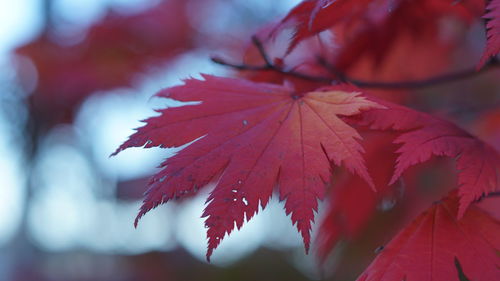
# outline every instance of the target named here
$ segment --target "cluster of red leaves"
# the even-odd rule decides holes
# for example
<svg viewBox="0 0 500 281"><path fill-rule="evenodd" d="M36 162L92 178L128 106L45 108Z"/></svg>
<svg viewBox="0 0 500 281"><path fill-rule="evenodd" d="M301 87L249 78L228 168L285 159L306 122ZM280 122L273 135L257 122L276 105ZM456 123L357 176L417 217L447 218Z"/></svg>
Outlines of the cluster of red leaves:
<svg viewBox="0 0 500 281"><path fill-rule="evenodd" d="M135 75L145 71L150 67L166 61L182 51L193 47L193 35L194 31L189 24L184 1L165 1L153 8L137 14L127 15L111 12L104 18L90 27L86 32L84 40L74 45L62 45L56 41L50 29L35 40L17 49L16 53L30 58L37 71L37 85L32 96L32 104L37 112L41 112L40 116L51 116L57 120L51 122L60 122L71 117L76 108L86 97L95 92L130 85Z"/></svg>
<svg viewBox="0 0 500 281"><path fill-rule="evenodd" d="M449 63L448 59L453 48L461 41L460 30L469 24L484 12L484 0L466 0L462 1L442 0L425 0L421 1L401 0L360 0L356 1L342 0L312 0L301 3L288 14L281 22L276 29L280 30L292 27L295 33L289 47L290 51L308 39L322 32L330 32L334 34L333 40L336 47L334 64L336 68L343 72L360 78L373 77L379 80L391 78L396 79L429 77L439 72L443 67Z"/></svg>
<svg viewBox="0 0 500 281"><path fill-rule="evenodd" d="M319 200L325 197L335 167L343 166L352 176L331 191L331 204L319 233L320 254L325 256L340 238L357 235L371 218L379 203L408 168L427 161L433 156L446 156L456 160L457 186L444 200L436 203L394 238L358 280L479 280L500 280L500 239L500 223L478 208L474 203L499 190L500 155L497 150L451 122L375 97L368 92L349 85L325 85L311 89L311 82L288 79L284 73L275 73L266 79L266 75L242 76L250 79L223 78L204 75L203 80L189 79L182 85L161 91L157 96L196 104L159 110L160 115L145 120L146 125L140 128L114 154L129 147L177 147L193 142L162 164L162 170L151 179L147 194L136 221L153 208L170 200L190 196L214 181L216 186L209 195L205 212L208 241L207 259L224 237L253 217L261 208L265 208L275 189L301 235L307 251L310 244L310 232ZM367 58L382 69L387 61L395 65L390 71L391 77L399 77L396 72L407 67L402 61L388 59L397 46L409 47L408 41L422 41L436 49L448 50L453 46L443 42L439 30L443 20L451 17L467 25L484 14L484 2L479 0L456 1L364 0L306 0L292 10L273 31L277 33L286 28L293 28L295 32L286 54L312 38L320 40L318 34L327 30L335 34L339 48L335 48L332 64L342 72L365 68L360 62ZM488 42L482 62L498 52L498 1L494 0L488 5ZM382 137L361 138L360 130L381 131ZM421 70L407 74L417 78ZM286 58L279 58L276 62L286 64Z"/></svg>

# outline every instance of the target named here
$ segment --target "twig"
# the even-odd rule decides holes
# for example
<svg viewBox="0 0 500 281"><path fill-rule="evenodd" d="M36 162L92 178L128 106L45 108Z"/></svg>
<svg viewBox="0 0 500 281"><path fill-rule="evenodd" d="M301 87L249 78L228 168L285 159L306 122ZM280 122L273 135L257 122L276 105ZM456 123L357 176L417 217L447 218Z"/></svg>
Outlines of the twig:
<svg viewBox="0 0 500 281"><path fill-rule="evenodd" d="M266 64L266 66L272 67L273 65L272 61L270 59L267 54L263 45L256 35L255 37L255 35L251 37L253 43L257 48L261 56L265 62Z"/></svg>
<svg viewBox="0 0 500 281"><path fill-rule="evenodd" d="M487 70L492 67L499 67L500 65L497 60L492 60L483 68L478 70L475 68L468 69L452 73L440 75L422 80L399 81L389 82L366 81L347 77L341 72L335 69L334 66L325 61L323 58L318 58L318 62L332 73L339 77L341 81L350 83L361 88L395 89L422 88L454 81L473 77Z"/></svg>
<svg viewBox="0 0 500 281"><path fill-rule="evenodd" d="M284 75L311 81L328 83L329 84L339 82L349 83L360 88L385 89L412 89L423 88L446 83L458 80L470 78L476 76L493 68L500 67L500 62L494 58L481 69L472 68L452 73L440 75L426 79L418 80L400 81L388 82L368 81L352 78L347 76L332 65L328 63L325 59L318 57L317 62L331 73L335 78L324 76L316 76L292 70L286 70L272 62L259 39L254 35L251 40L258 50L265 64L260 66L244 64L236 64L227 62L221 58L213 57L211 59L214 63L245 71L274 71Z"/></svg>
<svg viewBox="0 0 500 281"><path fill-rule="evenodd" d="M496 191L485 194L484 194L473 202L477 203L482 202L483 200L487 199L500 197L500 191Z"/></svg>
<svg viewBox="0 0 500 281"><path fill-rule="evenodd" d="M487 195L484 196L484 198L499 197L500 197L500 191L496 192L492 192Z"/></svg>
<svg viewBox="0 0 500 281"><path fill-rule="evenodd" d="M257 48L265 64L261 66L257 66L244 64L236 64L227 62L220 58L216 57L212 57L211 60L215 63L233 68L240 70L255 71L274 71L284 75L303 79L318 82L331 83L336 81L330 77L314 76L292 70L285 70L281 67L277 65L272 63L267 54L261 42L256 36L252 36L252 41Z"/></svg>

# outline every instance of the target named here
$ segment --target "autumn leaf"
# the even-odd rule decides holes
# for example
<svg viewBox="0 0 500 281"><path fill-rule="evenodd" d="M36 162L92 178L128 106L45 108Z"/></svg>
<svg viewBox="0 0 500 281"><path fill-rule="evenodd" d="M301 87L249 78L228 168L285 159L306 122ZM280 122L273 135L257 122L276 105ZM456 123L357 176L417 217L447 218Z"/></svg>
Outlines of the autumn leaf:
<svg viewBox="0 0 500 281"><path fill-rule="evenodd" d="M467 0L456 2L448 0L442 1L429 0L415 1L399 0L401 1L371 1L362 19L355 18L356 23L350 23L341 29L335 29L334 31L341 47L335 60L336 69L346 72L363 66L363 61L372 67L374 75L392 63L398 65L404 60L416 55L417 59L399 68L410 77L428 77L437 74L450 64L449 56L457 46L458 42L452 38L461 38L461 32L465 32L466 28L474 19L478 19L483 10L483 0ZM456 26L457 29L453 32L444 28L445 23ZM462 29L457 27L457 18L462 25ZM445 32L450 36L442 37ZM413 65L409 69L407 65Z"/></svg>
<svg viewBox="0 0 500 281"><path fill-rule="evenodd" d="M366 12L367 7L371 0L360 0L356 1L342 0L313 0L311 1L303 1L290 11L277 27L275 32L291 27L294 27L294 34L288 50L289 53L299 43L305 39L321 32L342 21L347 21L353 18L361 16ZM388 3L388 0L383 1Z"/></svg>
<svg viewBox="0 0 500 281"><path fill-rule="evenodd" d="M465 213L461 220L456 220L459 202L456 196L454 192L450 197L441 202L435 204L400 232L380 253L372 263L358 279L358 281L373 281L382 280L386 281L415 280L421 281L444 280L464 280L463 278L476 281L500 280L500 258L498 254L500 250L500 223L489 215L475 206L471 206Z"/></svg>
<svg viewBox="0 0 500 281"><path fill-rule="evenodd" d="M391 180L391 184L395 182L407 168L415 164L429 160L432 155L440 156L457 157L457 169L459 171L458 181L461 206L460 205L459 217L461 217L468 206L474 201L489 193L493 192L498 189L498 172L500 169L500 163L498 154L494 149L455 126L445 122L437 122L435 124L403 134L394 141L403 145L396 151L401 154L398 158L395 172Z"/></svg>
<svg viewBox="0 0 500 281"><path fill-rule="evenodd" d="M313 0L302 2L289 12L278 27L276 32L290 27L294 29L293 37L288 48L288 53L304 40L321 32L342 24L348 27L348 37L352 39L341 52L346 53L353 47L357 49L351 55L358 56L364 52L370 52L379 57L389 52L391 44L400 36L405 36L410 33L415 38L419 38L424 34L431 32L438 39L438 28L444 17L454 16L466 22L470 22L474 19L480 17L479 13L484 5L484 0L466 0L457 2L450 0L439 1L431 0L414 1L402 0ZM346 60L347 54L342 54L342 60ZM352 60L356 59L351 56Z"/></svg>
<svg viewBox="0 0 500 281"><path fill-rule="evenodd" d="M328 255L340 239L348 239L357 237L361 234L370 220L376 214L379 203L392 192L401 191L388 184L394 169L394 165L396 158L396 145L391 143L395 135L384 133L367 134L364 138L365 157L368 169L373 178L375 184L377 188L377 192L371 192L369 185L358 176L348 176L343 180L336 180L329 195L329 202L315 240L315 246L317 249L317 254L321 262L325 261Z"/></svg>
<svg viewBox="0 0 500 281"><path fill-rule="evenodd" d="M356 115L371 108L383 108L374 102L366 100L359 92L346 92L344 87L332 87L324 90L302 94L284 86L203 75L204 81L193 79L186 80L184 85L170 88L160 92L157 96L182 101L198 101L198 104L160 110L161 115L146 120L146 125L140 128L114 154L128 147L145 146L177 147L195 141L163 163L163 170L153 177L149 184L149 189L136 221L151 209L174 198L178 198L194 193L212 180L217 180L216 186L209 196L204 214L209 242L207 259L224 236L232 231L235 225L239 228L256 214L260 205L264 208L272 195L274 187L278 186L280 199L286 201L285 210L302 235L307 251L309 247L311 224L318 206L317 200L324 197L324 182L330 178L330 162L344 166L351 172L358 175L373 187L373 183L368 173L362 155L363 147L356 141L362 137L339 117Z"/></svg>
<svg viewBox="0 0 500 281"><path fill-rule="evenodd" d="M485 65L490 57L497 55L500 51L500 0L491 0L487 7L488 12L483 16L487 21L486 25L487 33L487 43L486 48L480 60L478 67L479 68Z"/></svg>
<svg viewBox="0 0 500 281"><path fill-rule="evenodd" d="M469 205L483 196L499 190L500 174L500 155L495 149L462 129L451 123L428 114L416 111L406 107L382 101L376 101L385 106L385 110L374 110L362 115L360 124L368 125L371 129L404 131L393 141L402 146L396 151L400 154L390 184L395 183L405 170L414 165L427 161L433 156L444 156L456 158L456 167L459 172L458 179L460 202L458 217L462 217Z"/></svg>

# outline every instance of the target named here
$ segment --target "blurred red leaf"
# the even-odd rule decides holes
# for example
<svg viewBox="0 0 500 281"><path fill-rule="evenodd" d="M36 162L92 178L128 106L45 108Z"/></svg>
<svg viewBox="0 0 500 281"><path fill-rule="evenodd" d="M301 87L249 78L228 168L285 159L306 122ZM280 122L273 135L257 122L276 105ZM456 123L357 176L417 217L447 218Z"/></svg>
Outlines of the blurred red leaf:
<svg viewBox="0 0 500 281"><path fill-rule="evenodd" d="M445 67L449 67L452 52L459 46L466 27L481 16L484 10L484 0L468 0L462 1L442 0L438 1L432 0L415 1L403 0L379 0L375 1L359 0L313 0L302 2L285 17L275 32L290 28L295 31L289 47L289 52L314 35L320 40L331 40L335 47L331 48L335 53L331 62L337 70L346 74L350 77L382 81L392 81L427 78L442 72ZM317 36L324 31L330 31L333 35L331 39L324 39L325 36Z"/></svg>
<svg viewBox="0 0 500 281"><path fill-rule="evenodd" d="M500 174L500 154L492 147L453 124L433 116L391 103L377 100L377 102L385 106L384 110L373 110L362 115L361 123L375 129L403 131L394 142L402 146L396 151L400 154L397 159L396 168L390 183L393 184L402 174L408 168L413 165L427 161L433 156L447 156L457 159L458 180L460 200L459 218L463 215L470 204L485 195L500 190L499 182Z"/></svg>
<svg viewBox="0 0 500 281"><path fill-rule="evenodd" d="M466 212L461 220L456 220L459 205L457 196L453 193L450 197L441 202L435 204L399 233L381 252L372 263L358 279L358 281L371 281L382 280L386 281L415 280L423 281L440 280L462 280L487 281L500 279L500 257L498 253L500 249L500 223L475 206L470 207Z"/></svg>
<svg viewBox="0 0 500 281"><path fill-rule="evenodd" d="M483 55L480 60L478 67L479 68L485 65L490 57L497 55L500 51L500 0L491 0L487 7L488 12L483 16L487 21L486 27L487 31L487 44Z"/></svg>
<svg viewBox="0 0 500 281"><path fill-rule="evenodd" d="M345 238L352 238L360 234L368 222L376 212L379 202L393 190L388 184L394 169L396 157L395 151L397 146L391 143L394 138L393 134L376 134L365 137L364 146L366 150L365 157L368 169L376 187L376 192L363 180L357 176L349 176L346 180L338 182L333 187L329 196L330 202L317 234L316 245L320 260L324 261L330 252L340 239Z"/></svg>
<svg viewBox="0 0 500 281"><path fill-rule="evenodd" d="M405 33L410 33L414 36L419 37L424 29L431 30L438 30L437 25L443 17L452 16L458 17L465 21L470 21L481 15L484 2L479 0L469 0L457 2L449 0L442 0L438 1L432 0L417 1L401 0L309 0L298 4L282 21L277 31L290 27L295 29L294 36L288 49L293 49L301 41L339 24L345 24L351 27L351 37L356 39L365 40L363 45L364 51L388 52L392 41ZM362 35L369 36L364 39Z"/></svg>
<svg viewBox="0 0 500 281"><path fill-rule="evenodd" d="M293 38L290 44L288 52L295 48L297 44L305 39L329 28L340 22L351 21L357 18L363 18L363 15L369 13L368 7L372 0L358 0L354 1L344 0L312 0L310 1L304 1L291 10L285 18L281 21L281 25L278 26L276 32L289 27L293 27L295 29ZM389 0L377 1L373 5L388 5Z"/></svg>
<svg viewBox="0 0 500 281"><path fill-rule="evenodd" d="M19 47L16 52L31 59L38 72L38 84L33 94L33 106L45 116L58 115L55 119L65 116L70 116L77 106L88 96L96 91L123 87L131 85L132 80L135 75L146 70L150 67L161 63L193 46L193 30L190 26L185 11L185 1L176 0L174 1L165 1L161 4L138 14L124 15L111 12L103 19L90 27L84 40L74 45L62 45L54 40L50 30L44 33L38 38L24 46Z"/></svg>

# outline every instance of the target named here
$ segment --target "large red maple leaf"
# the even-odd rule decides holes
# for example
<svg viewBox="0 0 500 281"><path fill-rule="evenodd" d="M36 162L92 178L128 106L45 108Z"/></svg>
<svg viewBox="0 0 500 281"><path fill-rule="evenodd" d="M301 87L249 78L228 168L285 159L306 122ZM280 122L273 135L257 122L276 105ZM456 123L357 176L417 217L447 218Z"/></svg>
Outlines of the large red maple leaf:
<svg viewBox="0 0 500 281"><path fill-rule="evenodd" d="M449 122L425 113L416 111L406 107L387 102L377 100L378 103L385 106L385 110L373 110L362 115L361 124L367 125L374 129L403 131L395 141L402 146L396 151L400 154L397 160L396 168L390 184L394 183L410 166L427 161L433 156L445 156L457 158L458 181L460 198L459 219L471 203L492 192L500 190L500 154L495 149L464 130Z"/></svg>
<svg viewBox="0 0 500 281"><path fill-rule="evenodd" d="M500 223L474 205L468 209L461 220L456 219L459 204L457 196L453 193L450 197L441 202L435 204L399 233L381 252L372 263L358 279L358 281L373 281L382 280L386 281L415 280L421 281L444 280L468 280L481 281L500 280L500 258L498 254L500 250Z"/></svg>
<svg viewBox="0 0 500 281"><path fill-rule="evenodd" d="M487 31L487 43L486 48L478 66L478 67L482 67L487 62L490 57L494 56L500 52L500 0L491 0L487 7L488 12L483 16L487 21L486 27Z"/></svg>
<svg viewBox="0 0 500 281"><path fill-rule="evenodd" d="M274 187L278 186L280 199L286 201L285 210L302 235L307 250L309 246L311 225L318 205L317 200L324 197L325 182L330 178L331 163L344 166L351 172L358 175L373 186L362 156L363 148L357 141L360 137L356 130L345 123L339 116L353 116L370 109L382 107L349 88L340 86L302 94L288 87L278 85L204 75L204 81L193 79L186 80L184 85L162 90L157 96L186 102L197 101L202 103L160 110L161 115L146 120L146 125L140 128L115 153L129 147L138 146L151 147L155 146L176 147L195 141L162 164L163 169L151 179L147 194L136 221L151 209L171 199L191 195L214 179L218 181L207 200L207 206L203 215L206 219L208 242L207 259L218 245L223 237L234 229L235 225L239 229L245 221L251 219L258 211L260 205L264 208L272 195Z"/></svg>

